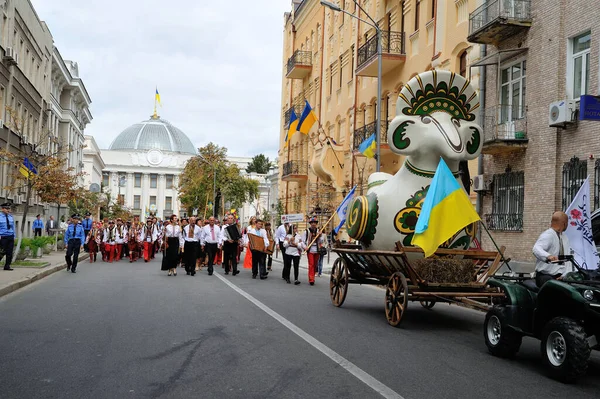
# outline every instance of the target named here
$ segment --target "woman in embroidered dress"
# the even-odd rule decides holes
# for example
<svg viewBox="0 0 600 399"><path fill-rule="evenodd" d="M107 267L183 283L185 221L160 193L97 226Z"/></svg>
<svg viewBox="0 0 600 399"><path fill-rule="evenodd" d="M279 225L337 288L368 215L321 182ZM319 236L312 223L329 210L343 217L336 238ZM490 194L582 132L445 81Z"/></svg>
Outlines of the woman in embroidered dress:
<svg viewBox="0 0 600 399"><path fill-rule="evenodd" d="M164 236L165 254L162 261L161 270L166 271L168 270L168 276L176 276L177 274L176 268L179 262L179 252L183 240L181 227L180 227L177 215L171 215L168 225L164 229Z"/></svg>
<svg viewBox="0 0 600 399"><path fill-rule="evenodd" d="M90 263L94 263L96 260L100 239L99 232L101 225L100 223L94 223L91 230L86 238L85 244L87 245L90 258Z"/></svg>
<svg viewBox="0 0 600 399"><path fill-rule="evenodd" d="M245 244L245 255L243 267L246 269L252 269L252 256L249 244ZM243 242L246 243L248 242L248 236L247 238L248 230L250 229L254 229L256 222L256 218L257 217L253 216L250 218L249 225L244 230Z"/></svg>

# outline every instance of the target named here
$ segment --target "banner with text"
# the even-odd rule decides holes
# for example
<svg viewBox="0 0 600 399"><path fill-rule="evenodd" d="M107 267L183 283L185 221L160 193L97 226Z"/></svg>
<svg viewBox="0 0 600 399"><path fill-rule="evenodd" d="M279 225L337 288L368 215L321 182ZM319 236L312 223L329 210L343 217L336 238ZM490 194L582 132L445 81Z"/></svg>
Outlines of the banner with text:
<svg viewBox="0 0 600 399"><path fill-rule="evenodd" d="M285 215L281 215L281 222L282 224L287 223L294 223L303 222L305 218L304 214L289 214Z"/></svg>

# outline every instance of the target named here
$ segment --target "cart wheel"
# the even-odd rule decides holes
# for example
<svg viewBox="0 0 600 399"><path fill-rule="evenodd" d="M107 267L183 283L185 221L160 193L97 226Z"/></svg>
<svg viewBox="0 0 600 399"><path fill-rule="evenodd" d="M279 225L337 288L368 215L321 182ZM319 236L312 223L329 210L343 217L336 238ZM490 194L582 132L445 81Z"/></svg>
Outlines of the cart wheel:
<svg viewBox="0 0 600 399"><path fill-rule="evenodd" d="M347 294L348 288L348 269L345 261L342 257L335 260L333 265L330 277L330 297L332 302L336 307L340 307L344 302Z"/></svg>
<svg viewBox="0 0 600 399"><path fill-rule="evenodd" d="M435 306L436 302L435 300L426 300L424 301L420 301L421 306L422 306L427 309L431 309Z"/></svg>
<svg viewBox="0 0 600 399"><path fill-rule="evenodd" d="M386 291L386 317L389 324L395 327L398 326L407 307L408 291L407 282L405 276L399 272L395 272L389 279Z"/></svg>

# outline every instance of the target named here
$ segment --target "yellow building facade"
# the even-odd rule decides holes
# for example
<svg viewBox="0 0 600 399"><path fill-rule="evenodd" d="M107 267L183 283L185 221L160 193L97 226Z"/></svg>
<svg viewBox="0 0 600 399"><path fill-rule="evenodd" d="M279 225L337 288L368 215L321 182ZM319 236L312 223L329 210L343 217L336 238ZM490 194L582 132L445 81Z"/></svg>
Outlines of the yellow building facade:
<svg viewBox="0 0 600 399"><path fill-rule="evenodd" d="M283 71L279 168L280 174L279 196L287 213L301 213L320 216L324 222L329 217L350 189L357 184L357 193L366 192L368 176L376 170L376 159L364 157L358 150L359 145L376 131L377 118L381 116L381 171L393 174L402 166L403 158L391 152L387 143L387 124L394 118L397 97L404 83L420 72L433 69L449 70L471 78L477 89L478 76L470 73L469 64L480 57L479 46L467 42L469 15L476 7L477 0L333 0L334 4L364 20L375 19L382 30L382 93L381 110L377 111L377 37L375 29L354 17L322 6L319 0L292 0L292 11L284 14ZM319 119L308 134L294 133L286 146L285 140L292 111L299 117L307 100ZM477 160L468 166L472 177L477 171ZM478 68L472 68L473 73L479 73ZM338 225L335 219L331 226Z"/></svg>

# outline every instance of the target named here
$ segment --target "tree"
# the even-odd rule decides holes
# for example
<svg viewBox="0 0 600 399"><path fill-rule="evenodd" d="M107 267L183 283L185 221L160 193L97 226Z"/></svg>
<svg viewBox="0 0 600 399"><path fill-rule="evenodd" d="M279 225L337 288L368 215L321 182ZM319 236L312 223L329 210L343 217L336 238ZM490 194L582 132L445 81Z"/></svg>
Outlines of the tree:
<svg viewBox="0 0 600 399"><path fill-rule="evenodd" d="M58 158L66 158L69 153L76 150L60 140L49 130L44 128L38 130L37 126L29 126L29 122L20 116L17 111L10 107L6 107L7 115L7 124L10 128L19 138L19 143L6 148L0 148L0 161L5 167L4 172L8 177L8 184L3 188L11 193L25 196L18 240L14 253L14 260L18 256L30 206L30 201L34 193L34 188L38 180L43 181L49 169L41 169L53 159ZM25 159L30 168L24 168ZM27 132L31 133L30 137Z"/></svg>
<svg viewBox="0 0 600 399"><path fill-rule="evenodd" d="M62 204L66 204L81 196L81 189L78 184L78 179L86 173L81 172L76 174L74 167L65 168L66 160L63 158L50 158L46 164L40 167L39 174L44 177L36 179L33 187L43 202L56 204L60 216L60 208Z"/></svg>
<svg viewBox="0 0 600 399"><path fill-rule="evenodd" d="M269 170L272 166L270 159L263 154L258 155L254 156L249 164L246 168L246 172L249 173L268 174Z"/></svg>
<svg viewBox="0 0 600 399"><path fill-rule="evenodd" d="M193 209L198 209L199 214L212 215L212 209L215 198L213 198L213 190L216 185L215 195L217 190L220 191L222 203L228 202L232 208L241 207L245 202L254 200L258 195L258 182L254 180L241 176L239 168L227 161L227 149L211 142L206 146L199 149L199 155L188 160L180 177L179 188L179 198L182 204L191 215Z"/></svg>

